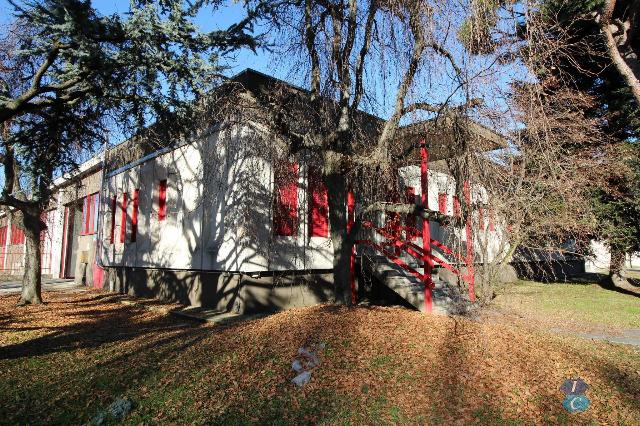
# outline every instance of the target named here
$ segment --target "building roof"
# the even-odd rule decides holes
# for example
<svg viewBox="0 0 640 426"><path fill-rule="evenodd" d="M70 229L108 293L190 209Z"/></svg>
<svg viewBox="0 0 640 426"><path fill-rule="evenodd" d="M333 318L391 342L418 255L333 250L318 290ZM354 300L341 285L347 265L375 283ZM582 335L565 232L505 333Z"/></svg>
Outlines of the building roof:
<svg viewBox="0 0 640 426"><path fill-rule="evenodd" d="M294 108L296 104L301 106L305 104L310 91L303 88L247 67L231 78L213 93L211 98L221 99L227 96L235 101L230 103L226 102L225 108L235 108L235 112L243 113L242 108L250 109L248 104L240 99L239 91L251 94L251 101L257 101L267 108L276 99L273 94L282 89L290 96L282 101L288 103L287 107ZM430 147L430 160L434 161L453 157L457 153L452 135L451 117L446 115L438 120L428 120L403 126L398 130L397 138L404 140L398 146L409 153L412 147L417 147L420 140L425 139ZM166 151L169 147L178 146L187 142L176 142L174 138L150 138L146 136L154 133L154 126L110 149L107 156L107 169L112 171L149 157L155 152ZM502 135L474 121L469 121L469 130L475 137L473 146L476 151L483 152L507 147L507 141ZM372 114L359 110L357 115L361 120L363 131L368 137L375 138L386 121ZM419 161L417 149L406 159L412 162ZM300 125L298 130L303 131L304 123ZM335 102L328 100L329 105Z"/></svg>

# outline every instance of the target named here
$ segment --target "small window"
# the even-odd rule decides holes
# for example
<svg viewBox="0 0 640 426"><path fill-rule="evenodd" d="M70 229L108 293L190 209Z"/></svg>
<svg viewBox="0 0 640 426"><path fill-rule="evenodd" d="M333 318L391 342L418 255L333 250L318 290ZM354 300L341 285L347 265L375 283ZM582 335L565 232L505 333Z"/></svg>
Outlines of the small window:
<svg viewBox="0 0 640 426"><path fill-rule="evenodd" d="M133 206L131 230L131 236L130 241L133 242L137 241L138 216L139 190L135 188L133 198Z"/></svg>
<svg viewBox="0 0 640 426"><path fill-rule="evenodd" d="M115 195L111 197L111 214L110 235L110 243L113 244L115 240L115 225L116 217L117 203L117 199Z"/></svg>
<svg viewBox="0 0 640 426"><path fill-rule="evenodd" d="M99 193L87 195L83 200L83 207L82 222L81 235L88 235L93 234L97 232L98 207Z"/></svg>
<svg viewBox="0 0 640 426"><path fill-rule="evenodd" d="M166 217L166 207L167 185L167 180L166 179L159 181L158 200L158 221L164 221Z"/></svg>
<svg viewBox="0 0 640 426"><path fill-rule="evenodd" d="M274 234L280 236L292 236L297 235L298 229L298 163L291 163L281 167L277 167L274 172L275 189L274 200L273 225Z"/></svg>
<svg viewBox="0 0 640 426"><path fill-rule="evenodd" d="M19 245L24 244L25 240L25 235L23 230L17 227L17 225L12 225L11 229L11 233L10 242L13 245Z"/></svg>
<svg viewBox="0 0 640 426"><path fill-rule="evenodd" d="M127 196L126 192L122 194L121 209L121 220L120 237L120 241L121 243L125 243L126 239L126 227L127 205Z"/></svg>
<svg viewBox="0 0 640 426"><path fill-rule="evenodd" d="M406 217L405 225L407 229L406 230L406 236L409 241L413 240L419 236L418 231L416 224L416 215L409 213ZM416 192L414 187L405 187L405 202L410 205L416 205Z"/></svg>
<svg viewBox="0 0 640 426"><path fill-rule="evenodd" d="M81 235L85 235L88 234L89 216L89 208L88 197L84 197L83 199L82 216L82 221L81 223L82 225L80 233Z"/></svg>
<svg viewBox="0 0 640 426"><path fill-rule="evenodd" d="M93 233L97 233L98 231L98 220L100 207L99 206L99 200L100 198L98 193L97 193L93 195L93 225Z"/></svg>
<svg viewBox="0 0 640 426"><path fill-rule="evenodd" d="M439 193L438 196L438 203L439 211L442 215L447 213L447 194L445 193Z"/></svg>
<svg viewBox="0 0 640 426"><path fill-rule="evenodd" d="M322 180L320 173L317 170L310 168L308 173L309 199L310 236L315 237L327 237L329 225L328 218L329 211L328 202L328 194L326 186Z"/></svg>

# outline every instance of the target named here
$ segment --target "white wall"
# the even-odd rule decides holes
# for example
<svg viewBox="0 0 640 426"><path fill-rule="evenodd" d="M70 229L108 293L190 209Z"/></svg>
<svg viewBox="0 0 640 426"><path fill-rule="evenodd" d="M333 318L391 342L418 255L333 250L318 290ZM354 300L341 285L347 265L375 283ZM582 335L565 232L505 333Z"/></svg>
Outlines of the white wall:
<svg viewBox="0 0 640 426"><path fill-rule="evenodd" d="M598 241L592 240L590 245L593 255L586 258L585 263L585 272L592 273L607 273L609 269L611 256L610 252L605 243ZM625 261L625 267L632 269L640 269L640 255L636 254L628 255Z"/></svg>
<svg viewBox="0 0 640 426"><path fill-rule="evenodd" d="M107 177L107 195L102 198L103 230L103 263L108 266L128 266L157 268L219 270L253 272L272 270L325 269L331 268L331 247L329 238L308 237L308 212L306 190L306 167L302 161L300 166L298 202L299 231L297 237L272 236L273 177L270 141L266 141L246 126L230 126L214 132L208 136L148 160L136 166ZM162 179L167 179L167 215L164 221L158 221L158 185ZM138 232L136 242L131 242L131 220L133 213L133 196L135 188L139 188ZM120 243L121 202L123 191L128 194L126 243ZM115 193L118 205L114 226L115 244L109 242L111 230L111 198Z"/></svg>

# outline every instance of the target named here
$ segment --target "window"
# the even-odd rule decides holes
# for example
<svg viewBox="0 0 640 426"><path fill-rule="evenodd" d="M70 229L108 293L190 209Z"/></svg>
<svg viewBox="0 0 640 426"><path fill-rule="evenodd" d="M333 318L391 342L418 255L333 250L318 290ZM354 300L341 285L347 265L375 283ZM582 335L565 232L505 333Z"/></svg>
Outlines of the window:
<svg viewBox="0 0 640 426"><path fill-rule="evenodd" d="M23 230L19 228L15 224L11 226L10 244L13 245L17 245L24 244L25 240L25 235Z"/></svg>
<svg viewBox="0 0 640 426"><path fill-rule="evenodd" d="M117 200L115 194L111 199L111 214L110 235L110 243L112 244L114 243L115 229L116 212L117 208Z"/></svg>
<svg viewBox="0 0 640 426"><path fill-rule="evenodd" d="M132 223L131 228L131 236L130 241L135 242L137 238L138 216L139 191L139 189L134 189L133 201Z"/></svg>
<svg viewBox="0 0 640 426"><path fill-rule="evenodd" d="M310 235L313 237L328 237L328 215L329 211L328 202L328 195L326 185L322 182L320 173L317 170L310 168L308 173L309 191L309 207Z"/></svg>
<svg viewBox="0 0 640 426"><path fill-rule="evenodd" d="M82 222L81 235L88 235L93 234L97 232L98 207L99 197L99 193L95 193L85 197L83 200L83 207Z"/></svg>
<svg viewBox="0 0 640 426"><path fill-rule="evenodd" d="M418 237L418 231L416 225L416 215L409 213L406 217L405 225L407 229L406 232L406 236L409 241L413 240ZM416 192L414 187L405 187L405 202L411 205L415 205L416 201Z"/></svg>
<svg viewBox="0 0 640 426"><path fill-rule="evenodd" d="M298 163L290 163L282 167L277 167L274 172L275 189L273 219L273 231L275 235L284 236L292 236L297 234L298 222L298 188L297 184L298 176Z"/></svg>
<svg viewBox="0 0 640 426"><path fill-rule="evenodd" d="M163 221L166 217L166 206L167 184L167 179L159 181L158 200L158 221Z"/></svg>
<svg viewBox="0 0 640 426"><path fill-rule="evenodd" d="M438 205L439 211L442 215L447 213L447 194L445 193L439 193L438 196Z"/></svg>
<svg viewBox="0 0 640 426"><path fill-rule="evenodd" d="M96 233L98 232L98 220L100 208L99 207L99 200L100 198L98 193L95 193L93 197L93 213L94 211L93 218L93 232Z"/></svg>
<svg viewBox="0 0 640 426"><path fill-rule="evenodd" d="M126 237L126 226L127 204L127 194L123 192L122 197L121 206L121 220L120 237L120 241L121 243L125 243Z"/></svg>
<svg viewBox="0 0 640 426"><path fill-rule="evenodd" d="M460 217L461 215L461 206L459 198L456 196L454 196L453 199L453 212L455 217Z"/></svg>

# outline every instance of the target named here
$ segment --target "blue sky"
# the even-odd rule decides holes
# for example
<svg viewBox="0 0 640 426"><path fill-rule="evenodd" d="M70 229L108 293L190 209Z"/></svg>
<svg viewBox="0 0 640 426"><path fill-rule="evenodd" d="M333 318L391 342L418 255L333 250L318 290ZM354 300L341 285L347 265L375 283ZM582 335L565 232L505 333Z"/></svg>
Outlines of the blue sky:
<svg viewBox="0 0 640 426"><path fill-rule="evenodd" d="M233 2L228 2L224 8L217 9L214 13L210 8L199 13L197 21L202 30L209 30L221 28L226 28L244 17L244 12L243 8L240 4ZM254 54L252 51L245 49L238 54L232 61L227 61L230 67L229 74L234 74L248 67L252 68L271 75L282 77L281 71L273 65L278 62L273 61L269 52L259 51ZM129 0L95 0L91 2L97 10L103 14L124 13L129 9ZM7 0L0 0L0 24L4 24L11 21L11 14L13 9Z"/></svg>
<svg viewBox="0 0 640 426"><path fill-rule="evenodd" d="M261 50L255 53L245 48L231 57L223 60L223 64L228 66L227 75L233 75L246 68L251 68L293 83L304 86L305 75L299 72L301 68L295 64L293 57ZM416 79L416 86L413 100L425 101L434 104L445 101L457 85L446 71L448 64L444 60L432 57L425 60L426 67ZM399 62L396 70L384 70L379 67L365 70L365 76L371 98L369 105L363 105L364 110L382 116L388 116L392 109L401 71L403 62ZM523 71L515 67L507 67L492 74L490 83L486 85L481 79L475 86L476 96L480 96L487 102L492 102L503 110L505 101L503 93L508 93L508 84ZM196 22L203 31L226 28L243 18L245 14L242 4L226 0L225 6L214 10L210 8L201 11L198 16ZM91 3L101 14L126 13L129 8L129 0L95 0ZM456 39L454 31L452 36L446 28L448 46L459 58L465 58L464 50ZM0 24L10 22L12 7L6 0L0 0ZM451 100L455 104L463 101L464 93L459 90ZM473 66L483 68L482 58L477 64L475 58L469 69L473 71ZM449 11L444 5L440 13L447 19ZM258 27L258 32L265 30ZM380 76L382 71L386 76Z"/></svg>

